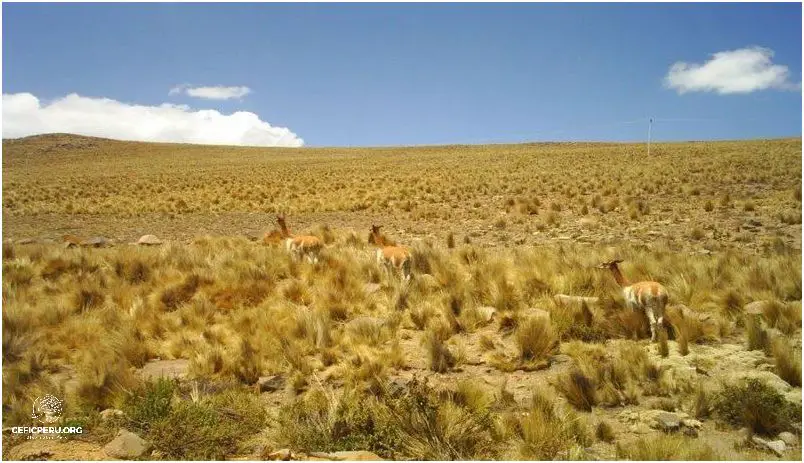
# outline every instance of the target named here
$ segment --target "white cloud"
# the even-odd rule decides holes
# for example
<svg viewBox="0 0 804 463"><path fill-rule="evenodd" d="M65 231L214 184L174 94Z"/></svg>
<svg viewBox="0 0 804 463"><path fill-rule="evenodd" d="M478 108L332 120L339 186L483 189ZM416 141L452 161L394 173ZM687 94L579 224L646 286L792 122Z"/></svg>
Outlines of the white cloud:
<svg viewBox="0 0 804 463"><path fill-rule="evenodd" d="M185 105L164 104L157 106L133 105L105 98L84 97L73 93L44 105L36 96L29 93L2 94L2 138L12 138L45 133L70 133L126 140L229 145L301 147L305 142L287 128L272 126L251 112L236 112L226 115L214 110L193 110Z"/></svg>
<svg viewBox="0 0 804 463"><path fill-rule="evenodd" d="M182 84L175 87L169 91L169 95L172 95L184 93L192 97L217 100L223 100L239 98L251 93L251 89L245 86L212 86L192 87L186 84Z"/></svg>
<svg viewBox="0 0 804 463"><path fill-rule="evenodd" d="M797 90L802 87L789 81L790 73L787 66L772 63L773 51L763 47L749 47L740 49L715 53L710 60L702 64L681 62L677 62L672 65L664 81L665 85L681 94L689 92L715 92L721 94L750 93L755 91L768 89Z"/></svg>

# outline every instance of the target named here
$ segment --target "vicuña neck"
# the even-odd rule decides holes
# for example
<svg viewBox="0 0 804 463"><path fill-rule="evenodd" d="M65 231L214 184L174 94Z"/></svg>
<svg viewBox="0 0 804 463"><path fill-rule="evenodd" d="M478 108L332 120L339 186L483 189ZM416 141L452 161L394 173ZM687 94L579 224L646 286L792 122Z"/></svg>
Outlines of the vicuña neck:
<svg viewBox="0 0 804 463"><path fill-rule="evenodd" d="M613 265L615 266L610 267L610 269L617 283L622 287L630 286L629 285L629 283L625 278L617 265Z"/></svg>
<svg viewBox="0 0 804 463"><path fill-rule="evenodd" d="M383 247L388 246L388 244L384 237L380 234L376 233L374 235L373 233L374 243L376 246Z"/></svg>

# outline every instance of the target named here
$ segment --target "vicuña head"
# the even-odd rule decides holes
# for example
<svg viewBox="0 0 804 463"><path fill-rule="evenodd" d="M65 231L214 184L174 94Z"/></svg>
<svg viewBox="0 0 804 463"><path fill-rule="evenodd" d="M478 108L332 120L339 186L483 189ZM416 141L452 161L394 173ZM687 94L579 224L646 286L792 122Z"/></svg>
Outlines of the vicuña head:
<svg viewBox="0 0 804 463"><path fill-rule="evenodd" d="M378 247L376 256L379 263L383 265L389 270L393 268L400 270L405 281L409 281L411 277L411 253L406 247L395 245L380 233L381 226L377 225L372 225L369 237L368 242Z"/></svg>
<svg viewBox="0 0 804 463"><path fill-rule="evenodd" d="M664 310L668 300L668 292L660 283L653 281L643 281L635 283L629 283L620 270L618 264L623 263L622 258L602 263L596 267L610 270L618 284L622 287L623 294L627 307L633 310L638 310L644 312L650 324L651 336L652 341L657 340L657 331L663 324L663 320Z"/></svg>
<svg viewBox="0 0 804 463"><path fill-rule="evenodd" d="M280 243L284 240L289 237L285 224L284 219L284 214L280 214L282 215L277 215L277 224L280 228L266 232L263 236L262 239L263 244L270 245L276 245Z"/></svg>

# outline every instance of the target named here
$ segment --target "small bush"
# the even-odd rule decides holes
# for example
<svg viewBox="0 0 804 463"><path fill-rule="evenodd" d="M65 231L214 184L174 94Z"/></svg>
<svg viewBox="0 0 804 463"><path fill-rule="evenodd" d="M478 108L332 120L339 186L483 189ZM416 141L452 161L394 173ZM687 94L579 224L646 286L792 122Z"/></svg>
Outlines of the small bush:
<svg viewBox="0 0 804 463"><path fill-rule="evenodd" d="M770 386L756 378L749 378L738 384L727 385L718 395L715 405L715 409L719 416L733 425L749 427L755 433L774 436L783 431L792 431L794 422L801 422L801 407L789 402L778 392Z"/></svg>
<svg viewBox="0 0 804 463"><path fill-rule="evenodd" d="M590 412L597 403L596 390L596 385L593 379L588 377L581 371L576 369L562 375L558 379L556 383L556 387L572 406L579 410Z"/></svg>
<svg viewBox="0 0 804 463"><path fill-rule="evenodd" d="M167 416L171 411L173 395L176 389L176 384L170 380L161 378L156 381L146 383L127 398L123 409L126 416L135 429L142 431L148 431L152 424Z"/></svg>
<svg viewBox="0 0 804 463"><path fill-rule="evenodd" d="M267 417L265 410L258 398L244 390L230 389L208 397L197 397L192 401L176 401L170 405L166 405L165 397L168 391L173 391L168 382L156 383L146 395L149 399L143 411L149 411L148 418L153 420L149 425L148 438L167 459L178 460L221 460L238 451L238 444L259 431L265 426Z"/></svg>

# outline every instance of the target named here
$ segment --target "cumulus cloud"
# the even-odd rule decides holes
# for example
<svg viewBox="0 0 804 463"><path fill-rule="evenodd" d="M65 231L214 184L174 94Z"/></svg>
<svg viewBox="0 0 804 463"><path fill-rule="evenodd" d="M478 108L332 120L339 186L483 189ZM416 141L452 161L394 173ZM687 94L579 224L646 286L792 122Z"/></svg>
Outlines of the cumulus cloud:
<svg viewBox="0 0 804 463"><path fill-rule="evenodd" d="M712 55L711 59L702 64L695 63L677 62L672 65L664 81L666 87L674 89L680 94L691 92L715 92L719 94L742 94L767 89L798 90L802 85L790 82L790 72L787 66L772 63L774 52L770 49L759 47L748 47L740 49L718 52Z"/></svg>
<svg viewBox="0 0 804 463"><path fill-rule="evenodd" d="M185 105L164 104L157 106L134 105L105 98L94 98L81 96L74 93L44 104L35 96L29 93L2 94L2 134L5 139L38 134L62 132L126 140L226 145L299 147L305 142L288 128L272 126L251 112L235 112L231 114L223 114L215 110L193 110Z"/></svg>
<svg viewBox="0 0 804 463"><path fill-rule="evenodd" d="M209 86L193 87L186 84L182 84L175 87L169 91L169 95L181 94L183 93L189 96L198 98L218 100L224 100L240 98L252 92L251 89L245 86Z"/></svg>

